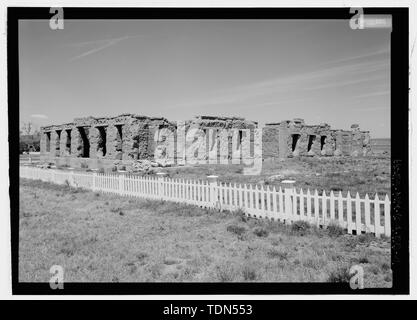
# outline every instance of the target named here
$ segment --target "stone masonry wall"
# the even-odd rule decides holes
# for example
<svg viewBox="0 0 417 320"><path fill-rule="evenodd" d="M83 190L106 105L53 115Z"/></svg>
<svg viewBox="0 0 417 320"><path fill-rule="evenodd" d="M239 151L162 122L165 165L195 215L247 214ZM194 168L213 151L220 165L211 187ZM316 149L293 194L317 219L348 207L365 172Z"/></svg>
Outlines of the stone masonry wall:
<svg viewBox="0 0 417 320"><path fill-rule="evenodd" d="M279 123L267 123L263 131L263 155L264 159L271 158L282 158L304 156L365 156L371 154L370 141L370 136L368 131L360 131L359 126L356 124L351 127L352 131L340 130L332 130L329 124L323 123L319 125L306 125L303 119L297 118L296 119L283 121Z"/></svg>
<svg viewBox="0 0 417 320"><path fill-rule="evenodd" d="M188 121L171 122L164 118L148 117L129 114L123 114L115 117L103 118L88 117L75 119L70 123L43 127L40 142L42 160L78 166L90 160L93 165L129 162L147 159L152 161L161 158L168 163L181 165L191 161L205 161L209 163L240 163L247 158L254 159L255 129L259 126L256 122L237 117L222 117L200 116ZM307 156L365 156L371 153L369 131L360 131L358 124L352 125L351 130L335 130L325 123L317 125L306 125L303 119L297 119L265 124L262 133L262 159Z"/></svg>

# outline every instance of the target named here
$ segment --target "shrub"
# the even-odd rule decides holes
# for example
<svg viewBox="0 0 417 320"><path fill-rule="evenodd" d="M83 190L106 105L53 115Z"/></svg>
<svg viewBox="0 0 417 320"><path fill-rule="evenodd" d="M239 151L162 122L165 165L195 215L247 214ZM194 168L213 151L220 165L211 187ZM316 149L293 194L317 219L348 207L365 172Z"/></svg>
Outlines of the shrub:
<svg viewBox="0 0 417 320"><path fill-rule="evenodd" d="M379 267L375 265L371 265L370 267L369 265L368 271L374 274L375 275L377 275L380 271Z"/></svg>
<svg viewBox="0 0 417 320"><path fill-rule="evenodd" d="M244 280L249 281L251 281L256 280L257 276L256 270L253 267L246 265L243 268L242 273Z"/></svg>
<svg viewBox="0 0 417 320"><path fill-rule="evenodd" d="M269 258L279 258L281 260L288 260L288 252L278 250L274 248L268 250L267 254Z"/></svg>
<svg viewBox="0 0 417 320"><path fill-rule="evenodd" d="M229 232L234 233L240 236L241 235L246 232L246 229L243 227L235 225L229 225L226 230Z"/></svg>
<svg viewBox="0 0 417 320"><path fill-rule="evenodd" d="M253 231L254 234L259 237L267 237L269 233L265 228L261 227L256 227Z"/></svg>
<svg viewBox="0 0 417 320"><path fill-rule="evenodd" d="M368 258L363 252L359 257L358 262L361 263L365 263L363 264L369 263L369 259Z"/></svg>
<svg viewBox="0 0 417 320"><path fill-rule="evenodd" d="M363 234L357 235L357 241L362 244L368 243L375 240L375 239L373 235L369 233L367 233Z"/></svg>
<svg viewBox="0 0 417 320"><path fill-rule="evenodd" d="M236 276L236 272L233 267L229 264L222 264L224 265L217 266L216 269L216 275L220 282L230 282L234 280Z"/></svg>
<svg viewBox="0 0 417 320"><path fill-rule="evenodd" d="M348 283L351 277L349 273L349 267L345 265L343 265L338 267L335 270L331 271L329 275L327 280L328 282L339 283Z"/></svg>
<svg viewBox="0 0 417 320"><path fill-rule="evenodd" d="M123 216L125 214L121 208L119 207L115 208L111 208L110 211L113 213L117 213L121 216Z"/></svg>
<svg viewBox="0 0 417 320"><path fill-rule="evenodd" d="M329 236L334 237L343 236L341 235L345 234L345 230L338 224L334 222L333 222L329 224L327 228L327 233L328 231Z"/></svg>
<svg viewBox="0 0 417 320"><path fill-rule="evenodd" d="M244 210L240 208L238 208L238 209L232 212L232 213L236 218L237 216L237 220L242 222L246 222L248 219Z"/></svg>
<svg viewBox="0 0 417 320"><path fill-rule="evenodd" d="M80 166L82 166L80 167L84 169L88 168L88 164L86 162L82 162Z"/></svg>
<svg viewBox="0 0 417 320"><path fill-rule="evenodd" d="M140 252L136 254L136 258L141 261L142 260L143 260L148 257L148 254L143 252Z"/></svg>
<svg viewBox="0 0 417 320"><path fill-rule="evenodd" d="M317 270L319 270L329 261L327 261L323 259L318 256L312 256L314 257L309 257L303 260L302 265L305 267Z"/></svg>
<svg viewBox="0 0 417 320"><path fill-rule="evenodd" d="M381 269L384 271L389 271L391 268L390 264L385 262L381 264Z"/></svg>
<svg viewBox="0 0 417 320"><path fill-rule="evenodd" d="M300 233L302 235L306 233L310 228L311 227L309 223L305 221L299 220L294 222L291 225L291 231L296 233Z"/></svg>

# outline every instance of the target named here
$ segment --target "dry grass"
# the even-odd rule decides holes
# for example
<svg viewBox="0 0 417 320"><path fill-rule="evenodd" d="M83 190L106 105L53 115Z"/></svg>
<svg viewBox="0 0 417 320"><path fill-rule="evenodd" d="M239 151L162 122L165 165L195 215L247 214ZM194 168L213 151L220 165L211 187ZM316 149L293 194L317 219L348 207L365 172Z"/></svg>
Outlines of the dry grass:
<svg viewBox="0 0 417 320"><path fill-rule="evenodd" d="M170 177L175 178L179 178L206 179L207 175L218 175L221 182L232 183L245 183L260 184L279 187L281 180L288 179L292 179L296 181L295 187L330 191L333 190L337 194L340 190L344 195L348 190L354 195L357 191L362 197L367 193L372 197L377 192L381 195L388 194L390 197L391 189L391 163L389 157L375 156L374 157L358 158L312 158L308 157L269 161L263 163L262 171L260 175L252 176L246 176L242 174L243 170L241 165L200 165L183 167L165 168L164 170L168 172Z"/></svg>
<svg viewBox="0 0 417 320"><path fill-rule="evenodd" d="M343 276L343 267L360 263L365 269L365 287L390 287L392 282L390 266L390 240L378 240L373 237L344 235L336 237L329 235L327 230L301 224L296 227L287 226L276 222L262 221L244 217L240 211L236 213L211 211L195 207L159 201L149 201L102 194L68 187L21 179L20 196L19 282L47 282L50 278L49 268L53 265L63 265L65 272L65 282L144 282L151 281L174 282L246 282L315 282L336 281Z"/></svg>

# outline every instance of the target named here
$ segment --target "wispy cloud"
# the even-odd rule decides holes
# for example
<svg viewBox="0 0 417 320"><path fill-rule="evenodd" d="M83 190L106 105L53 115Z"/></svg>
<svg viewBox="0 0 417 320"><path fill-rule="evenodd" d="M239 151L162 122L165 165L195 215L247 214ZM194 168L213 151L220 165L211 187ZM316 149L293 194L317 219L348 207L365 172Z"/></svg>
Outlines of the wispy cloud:
<svg viewBox="0 0 417 320"><path fill-rule="evenodd" d="M323 63L323 65L335 64L339 63L348 62L356 60L370 58L370 57L375 58L387 56L390 52L389 48L381 48L374 51L373 51L357 55L344 58L330 61Z"/></svg>
<svg viewBox="0 0 417 320"><path fill-rule="evenodd" d="M256 105L265 106L289 102L294 98L303 100L312 98L312 92L320 90L358 85L362 83L369 83L374 86L377 81L387 79L388 75L380 74L389 70L389 60L384 61L367 61L365 62L353 61L349 64L323 67L319 69L280 76L275 78L259 81L230 88L227 88L214 93L210 97L196 101L188 102L171 106L171 108L185 108L225 106L229 107L239 103L240 106L254 102ZM282 96L286 96L289 100L282 101ZM268 100L260 104L259 99Z"/></svg>
<svg viewBox="0 0 417 320"><path fill-rule="evenodd" d="M342 87L346 86L359 84L359 83L376 81L386 79L385 77L381 76L375 76L371 77L365 77L357 79L345 81L340 81L330 82L320 85L308 87L304 88L304 90L319 90L331 88Z"/></svg>
<svg viewBox="0 0 417 320"><path fill-rule="evenodd" d="M68 44L68 46L76 47L97 46L94 48L86 51L70 59L71 62L98 52L110 47L122 41L133 38L144 37L140 35L135 35L137 36L126 36L118 38L106 39L92 41L80 42L76 43Z"/></svg>
<svg viewBox="0 0 417 320"><path fill-rule="evenodd" d="M361 107L357 109L361 111L361 112L366 111L380 111L384 110L385 111L389 111L390 108L389 105L380 105L378 106Z"/></svg>
<svg viewBox="0 0 417 320"><path fill-rule="evenodd" d="M389 95L390 93L390 91L389 90L385 90L383 91L379 91L367 93L353 96L353 98L358 98L356 99L363 98L373 97L380 96Z"/></svg>
<svg viewBox="0 0 417 320"><path fill-rule="evenodd" d="M302 84L324 82L326 83L345 82L346 78L354 76L355 78L359 75L375 72L383 70L388 70L389 66L388 62L370 62L358 62L349 64L323 68L316 70L287 75L271 79L237 87L233 90L239 91L248 95L252 94L259 95L266 94L272 91L286 90L288 88L292 88L296 86L302 89ZM353 85L356 82L352 82Z"/></svg>
<svg viewBox="0 0 417 320"><path fill-rule="evenodd" d="M33 118L48 119L48 116L47 116L43 114L32 114L31 117Z"/></svg>

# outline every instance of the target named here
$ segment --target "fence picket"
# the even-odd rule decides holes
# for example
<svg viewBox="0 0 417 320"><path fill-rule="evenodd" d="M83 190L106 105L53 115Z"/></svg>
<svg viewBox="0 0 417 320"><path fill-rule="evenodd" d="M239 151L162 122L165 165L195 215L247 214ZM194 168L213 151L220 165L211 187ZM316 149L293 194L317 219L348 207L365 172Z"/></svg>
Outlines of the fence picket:
<svg viewBox="0 0 417 320"><path fill-rule="evenodd" d="M350 192L348 190L347 199L347 225L348 233L351 234L352 234L352 205Z"/></svg>
<svg viewBox="0 0 417 320"><path fill-rule="evenodd" d="M327 198L325 190L323 190L322 197L321 196L322 202L322 224L323 226L327 225Z"/></svg>
<svg viewBox="0 0 417 320"><path fill-rule="evenodd" d="M356 193L355 202L355 212L356 230L356 234L359 235L361 234L362 227L361 218L361 204L359 196L359 193Z"/></svg>
<svg viewBox="0 0 417 320"><path fill-rule="evenodd" d="M302 187L300 190L300 219L302 220L306 220L306 218L304 214L304 193Z"/></svg>
<svg viewBox="0 0 417 320"><path fill-rule="evenodd" d="M306 197L307 201L307 218L310 222L312 221L312 217L311 202L311 194L309 189L307 189L307 193Z"/></svg>
<svg viewBox="0 0 417 320"><path fill-rule="evenodd" d="M71 187L78 187L106 193L119 194L123 196L170 200L176 202L192 204L204 207L215 207L220 204L219 209L226 209L233 210L240 208L247 213L260 217L291 221L298 219L309 221L318 225L328 225L329 221L338 222L341 227L347 227L349 235L355 230L358 235L363 231L368 232L374 232L377 238L382 234L390 237L391 233L390 209L391 204L387 194L382 201L376 193L374 199L370 201L368 193L361 199L358 192L353 199L349 191L345 198L340 191L337 197L331 189L328 197L325 190L320 197L315 189L313 194L308 188L304 194L302 187L299 191L290 188L286 196L280 185L279 190L273 187L231 183L209 183L200 180L172 179L164 177L160 179L152 176L141 176L129 174L95 173L88 174L79 172L25 167L20 167L20 177L61 184L69 183ZM344 201L346 201L346 221L344 217ZM353 222L352 202L354 203L355 217ZM364 203L364 220L362 220L362 203ZM381 218L384 222L381 227ZM217 196L217 200L211 198Z"/></svg>
<svg viewBox="0 0 417 320"><path fill-rule="evenodd" d="M331 190L330 195L330 221L334 222L335 218L335 197L333 191L334 190Z"/></svg>
<svg viewBox="0 0 417 320"><path fill-rule="evenodd" d="M319 197L317 189L316 188L314 195L314 215L316 222L318 228L320 225L319 208Z"/></svg>
<svg viewBox="0 0 417 320"><path fill-rule="evenodd" d="M374 204L374 232L376 237L380 237L380 203L379 199L378 194L375 195Z"/></svg>
<svg viewBox="0 0 417 320"><path fill-rule="evenodd" d="M390 202L388 196L388 195L385 196L384 205L384 225L385 235L388 237L392 236L391 235L391 219Z"/></svg>
<svg viewBox="0 0 417 320"><path fill-rule="evenodd" d="M266 186L266 217L269 219L271 216L271 192L269 186Z"/></svg>
<svg viewBox="0 0 417 320"><path fill-rule="evenodd" d="M368 194L366 194L365 197L365 232L370 232L371 223L370 210L370 202Z"/></svg>
<svg viewBox="0 0 417 320"><path fill-rule="evenodd" d="M266 193L264 186L260 186L260 193L261 197L260 202L261 200L260 213L261 217L265 217L265 191Z"/></svg>
<svg viewBox="0 0 417 320"><path fill-rule="evenodd" d="M338 219L339 223L343 228L344 226L344 215L343 200L342 193L343 192L339 191L338 202Z"/></svg>
<svg viewBox="0 0 417 320"><path fill-rule="evenodd" d="M275 187L274 185L272 192L272 201L272 214L271 214L275 221L276 220L278 219L279 210L278 212L277 199L277 192Z"/></svg>

